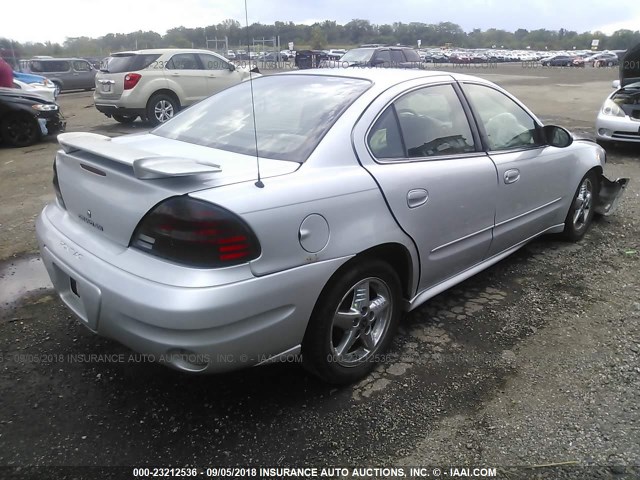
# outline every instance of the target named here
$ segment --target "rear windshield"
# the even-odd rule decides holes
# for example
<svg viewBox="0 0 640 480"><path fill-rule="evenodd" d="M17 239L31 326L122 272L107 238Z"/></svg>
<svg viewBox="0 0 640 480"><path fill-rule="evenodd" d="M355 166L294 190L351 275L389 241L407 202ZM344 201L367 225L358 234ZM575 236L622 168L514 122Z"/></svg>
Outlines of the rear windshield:
<svg viewBox="0 0 640 480"><path fill-rule="evenodd" d="M149 66L153 62L159 58L161 54L116 54L101 61L100 68L101 71L109 73L121 73L141 70Z"/></svg>
<svg viewBox="0 0 640 480"><path fill-rule="evenodd" d="M415 50L409 49L405 49L404 52L406 58L408 62L420 62L421 60L419 55Z"/></svg>
<svg viewBox="0 0 640 480"><path fill-rule="evenodd" d="M251 82L247 81L218 93L188 109L150 133L164 137L238 153L282 160L304 162L337 119L370 85L369 80L313 75L275 75L262 77L253 80L253 102L252 98ZM253 116L255 110L255 132Z"/></svg>

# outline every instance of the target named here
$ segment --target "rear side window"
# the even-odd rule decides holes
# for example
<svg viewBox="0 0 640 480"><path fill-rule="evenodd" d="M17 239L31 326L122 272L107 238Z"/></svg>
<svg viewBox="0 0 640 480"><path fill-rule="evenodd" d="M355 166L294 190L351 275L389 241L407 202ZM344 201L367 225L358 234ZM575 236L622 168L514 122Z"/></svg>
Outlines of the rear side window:
<svg viewBox="0 0 640 480"><path fill-rule="evenodd" d="M390 106L379 118L374 125L369 134L367 141L372 153L375 157L380 159L399 158L403 158L405 155L404 149L394 107Z"/></svg>
<svg viewBox="0 0 640 480"><path fill-rule="evenodd" d="M419 89L403 95L392 104L373 126L368 138L368 143L372 153L377 158L423 158L447 155L458 155L475 152L475 146L472 133L465 113L458 97L451 85L439 85Z"/></svg>
<svg viewBox="0 0 640 480"><path fill-rule="evenodd" d="M166 67L167 69L176 70L202 70L195 55L190 53L186 53L184 54L176 54L167 62Z"/></svg>
<svg viewBox="0 0 640 480"><path fill-rule="evenodd" d="M160 54L127 54L123 55L114 55L102 60L100 70L109 73L120 73L136 71L144 69L148 67L160 57Z"/></svg>
<svg viewBox="0 0 640 480"><path fill-rule="evenodd" d="M48 60L46 61L31 61L29 65L32 72L44 73L59 72L67 72L70 68L70 62L66 61L58 60Z"/></svg>

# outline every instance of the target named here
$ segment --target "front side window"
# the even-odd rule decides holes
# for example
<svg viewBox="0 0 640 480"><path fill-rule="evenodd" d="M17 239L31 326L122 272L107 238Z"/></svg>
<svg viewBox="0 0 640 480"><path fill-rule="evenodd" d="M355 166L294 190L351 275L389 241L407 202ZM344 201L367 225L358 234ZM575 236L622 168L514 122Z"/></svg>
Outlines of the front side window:
<svg viewBox="0 0 640 480"><path fill-rule="evenodd" d="M205 70L229 70L229 63L222 59L213 55L203 54L198 54L203 65Z"/></svg>
<svg viewBox="0 0 640 480"><path fill-rule="evenodd" d="M75 61L74 60L73 65L75 71L86 72L91 71L91 67L89 63L85 61Z"/></svg>
<svg viewBox="0 0 640 480"><path fill-rule="evenodd" d="M391 61L391 56L389 50L381 50L377 52L375 56L375 60L376 64L387 67L390 65Z"/></svg>
<svg viewBox="0 0 640 480"><path fill-rule="evenodd" d="M166 68L172 70L202 70L194 54L188 53L183 54L177 54L172 57L166 65Z"/></svg>
<svg viewBox="0 0 640 480"><path fill-rule="evenodd" d="M487 138L489 151L496 151L523 148L530 148L543 145L542 135L534 119L521 107L505 94L487 86L475 84L464 84L464 91L472 107L478 116L477 120L483 125Z"/></svg>
<svg viewBox="0 0 640 480"><path fill-rule="evenodd" d="M319 75L277 75L260 77L250 82L244 82L220 92L196 104L153 131L155 135L228 151L267 158L304 162L342 113L363 93L370 87L371 83L367 80Z"/></svg>
<svg viewBox="0 0 640 480"><path fill-rule="evenodd" d="M391 60L393 65L396 66L406 62L405 56L401 50L392 50L391 53Z"/></svg>

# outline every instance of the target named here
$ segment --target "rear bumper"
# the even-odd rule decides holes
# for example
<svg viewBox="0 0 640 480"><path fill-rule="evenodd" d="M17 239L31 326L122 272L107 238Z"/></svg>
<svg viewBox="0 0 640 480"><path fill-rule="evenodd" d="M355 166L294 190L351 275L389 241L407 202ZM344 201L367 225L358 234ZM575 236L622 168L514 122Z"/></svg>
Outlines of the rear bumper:
<svg viewBox="0 0 640 480"><path fill-rule="evenodd" d="M108 104L102 104L96 103L95 106L97 110L109 117L112 117L113 115L132 116L140 116L144 117L146 114L145 108L137 108L121 107L116 105Z"/></svg>
<svg viewBox="0 0 640 480"><path fill-rule="evenodd" d="M222 372L258 364L287 351L298 351L314 305L327 280L346 259L337 259L314 263L265 276L220 285L189 288L168 285L148 280L116 267L76 244L56 228L47 214L48 210L59 207L49 205L43 211L36 221L36 233L42 258L54 286L63 301L89 329L103 336L112 338L138 352L153 356L156 360L183 371L200 372Z"/></svg>

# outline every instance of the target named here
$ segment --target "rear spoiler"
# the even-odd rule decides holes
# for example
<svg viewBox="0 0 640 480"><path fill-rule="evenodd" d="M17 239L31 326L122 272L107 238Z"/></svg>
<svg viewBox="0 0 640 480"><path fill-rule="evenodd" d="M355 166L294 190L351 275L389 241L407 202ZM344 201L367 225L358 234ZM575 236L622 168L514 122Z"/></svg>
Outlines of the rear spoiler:
<svg viewBox="0 0 640 480"><path fill-rule="evenodd" d="M192 159L159 155L148 151L132 148L122 144L114 143L110 137L93 133L73 132L58 135L58 141L66 153L71 153L77 151L84 151L132 167L136 177L143 180L213 173L218 173L222 171L219 165L201 160L196 161Z"/></svg>

